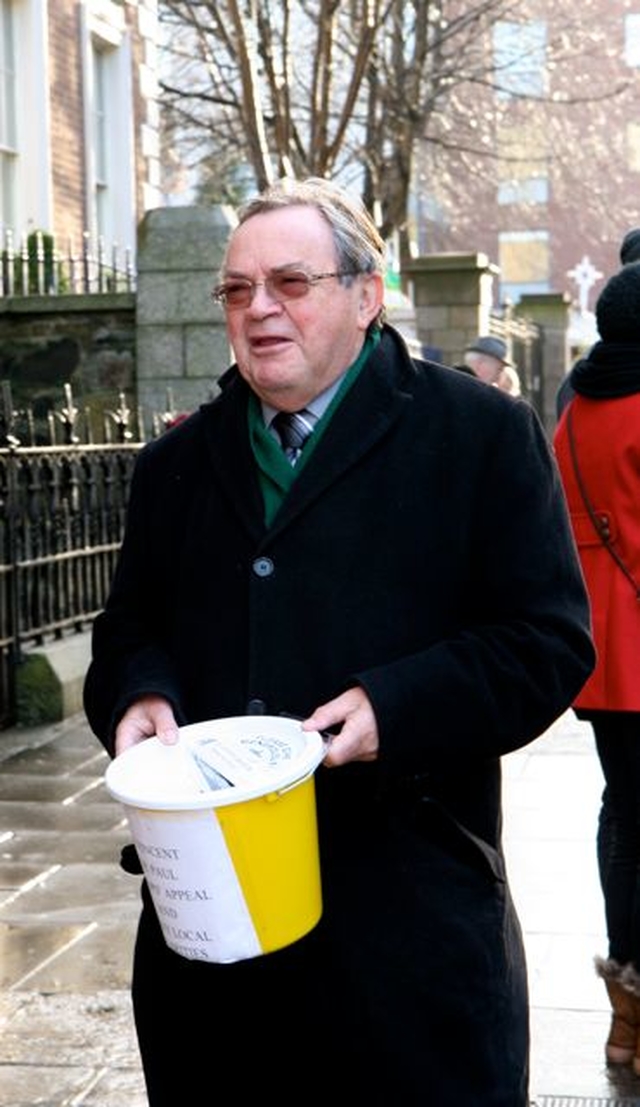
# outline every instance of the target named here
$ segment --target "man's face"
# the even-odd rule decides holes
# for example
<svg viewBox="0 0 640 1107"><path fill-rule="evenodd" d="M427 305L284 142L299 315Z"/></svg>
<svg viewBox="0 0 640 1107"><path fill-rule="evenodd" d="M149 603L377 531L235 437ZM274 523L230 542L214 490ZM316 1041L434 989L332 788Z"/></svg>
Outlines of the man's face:
<svg viewBox="0 0 640 1107"><path fill-rule="evenodd" d="M261 399L278 408L289 411L298 410L330 385L356 358L362 346L368 325L377 314L382 302L382 277L377 274L356 276L348 288L332 276L311 285L303 298L277 302L262 283L256 283L252 302L246 307L226 307L227 331L241 374ZM316 208L298 205L252 216L232 233L223 279L244 278L254 282L263 282L273 274L287 270L295 270L311 276L336 272L339 268L331 230Z"/></svg>
<svg viewBox="0 0 640 1107"><path fill-rule="evenodd" d="M486 383L491 384L497 384L503 368L502 363L497 359L492 356L483 354L477 360L474 365L477 376Z"/></svg>

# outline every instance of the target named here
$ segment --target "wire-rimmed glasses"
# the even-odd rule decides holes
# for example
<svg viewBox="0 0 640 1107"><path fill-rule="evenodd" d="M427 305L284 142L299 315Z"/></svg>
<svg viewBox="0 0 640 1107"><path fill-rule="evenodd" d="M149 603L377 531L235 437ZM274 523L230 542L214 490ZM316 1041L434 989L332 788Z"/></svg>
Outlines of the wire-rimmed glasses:
<svg viewBox="0 0 640 1107"><path fill-rule="evenodd" d="M326 279L357 275L350 271L339 271L311 274L303 270L288 269L272 273L262 281L253 281L248 278L238 277L229 278L216 287L212 293L213 301L230 310L248 308L252 302L257 288L261 286L265 288L271 299L279 303L301 299L306 296L315 284Z"/></svg>

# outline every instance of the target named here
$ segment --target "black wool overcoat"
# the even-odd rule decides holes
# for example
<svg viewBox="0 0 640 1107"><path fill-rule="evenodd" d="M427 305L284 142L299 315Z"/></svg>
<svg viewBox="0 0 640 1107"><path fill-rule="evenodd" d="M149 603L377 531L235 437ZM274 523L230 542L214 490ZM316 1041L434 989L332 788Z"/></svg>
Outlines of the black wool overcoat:
<svg viewBox="0 0 640 1107"><path fill-rule="evenodd" d="M148 901L139 930L134 986L138 1029L149 1082L157 1088L152 1104L206 1102L196 1094L216 1079L239 1080L246 1094L274 1080L279 1103L306 1102L304 1095L341 1093L335 1102L449 1107L525 1107L527 1100L528 1015L525 965L519 925L509 893L501 844L500 757L539 736L571 703L594 665L587 602L558 478L543 430L531 406L446 367L412 361L396 331L386 326L381 342L341 404L268 529L248 433L246 383L231 369L221 395L140 453L132 485L126 535L108 604L94 626L94 656L84 691L87 714L95 733L111 751L114 725L128 704L148 691L169 697L181 723L244 713L257 700L268 714L305 715L355 682L363 685L375 709L380 739L380 760L316 773L324 904L323 919L310 935L288 949L249 962L219 966L187 961L165 949ZM171 1055L176 1084L161 1065Z"/></svg>

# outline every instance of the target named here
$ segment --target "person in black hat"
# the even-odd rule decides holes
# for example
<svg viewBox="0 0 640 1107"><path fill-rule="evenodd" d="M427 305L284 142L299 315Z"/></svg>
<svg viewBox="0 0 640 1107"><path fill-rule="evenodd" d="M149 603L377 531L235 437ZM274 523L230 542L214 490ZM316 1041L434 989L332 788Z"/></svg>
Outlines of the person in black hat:
<svg viewBox="0 0 640 1107"><path fill-rule="evenodd" d="M623 267L634 262L640 261L640 227L635 227L626 233L621 243L619 253L620 262ZM556 395L556 416L559 421L565 408L575 394L572 379L574 369L578 371L583 359L579 359L572 368L568 375L562 381Z"/></svg>
<svg viewBox="0 0 640 1107"><path fill-rule="evenodd" d="M640 228L636 227L626 233L621 244L619 256L621 264L624 265L640 260Z"/></svg>
<svg viewBox="0 0 640 1107"><path fill-rule="evenodd" d="M515 367L508 356L506 343L500 338L488 335L477 337L465 350L464 361L479 379L488 384L494 385L514 395L520 395L520 383Z"/></svg>
<svg viewBox="0 0 640 1107"><path fill-rule="evenodd" d="M573 399L563 413L554 436L554 444L591 605L597 658L596 668L572 705L577 716L591 724L605 785L601 799L597 825L596 850L606 919L607 951L595 959L597 974L603 978L612 1008L611 1024L604 1051L609 1064L626 1064L640 1077L640 928L637 921L640 898L640 684L637 677L640 646L640 508L638 426L640 422L640 262L627 263L607 282L597 301L595 312L600 339L572 371Z"/></svg>

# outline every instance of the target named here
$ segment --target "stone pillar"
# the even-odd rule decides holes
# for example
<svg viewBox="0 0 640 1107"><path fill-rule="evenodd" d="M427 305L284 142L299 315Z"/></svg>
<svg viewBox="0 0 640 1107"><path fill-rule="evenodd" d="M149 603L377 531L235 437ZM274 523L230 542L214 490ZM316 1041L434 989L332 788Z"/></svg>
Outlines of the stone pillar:
<svg viewBox="0 0 640 1107"><path fill-rule="evenodd" d="M542 368L541 394L543 423L547 429L552 431L556 423L556 408L555 403L557 391L566 374L571 367L570 361L571 357L569 337L571 298L568 293L524 294L514 309L515 313L535 323L541 328L542 338L541 364Z"/></svg>
<svg viewBox="0 0 640 1107"><path fill-rule="evenodd" d="M143 413L167 411L169 394L175 412L189 412L218 393L214 383L231 362L222 311L211 301L211 293L235 217L231 209L221 206L205 207L168 207L150 210L140 223L138 231L136 338L137 398Z"/></svg>
<svg viewBox="0 0 640 1107"><path fill-rule="evenodd" d="M493 297L493 280L500 270L483 254L450 254L425 256L415 259L403 269L403 277L410 279L415 307L418 338L423 345L438 353L441 360L446 364L460 363L467 344L480 334L488 334Z"/></svg>

